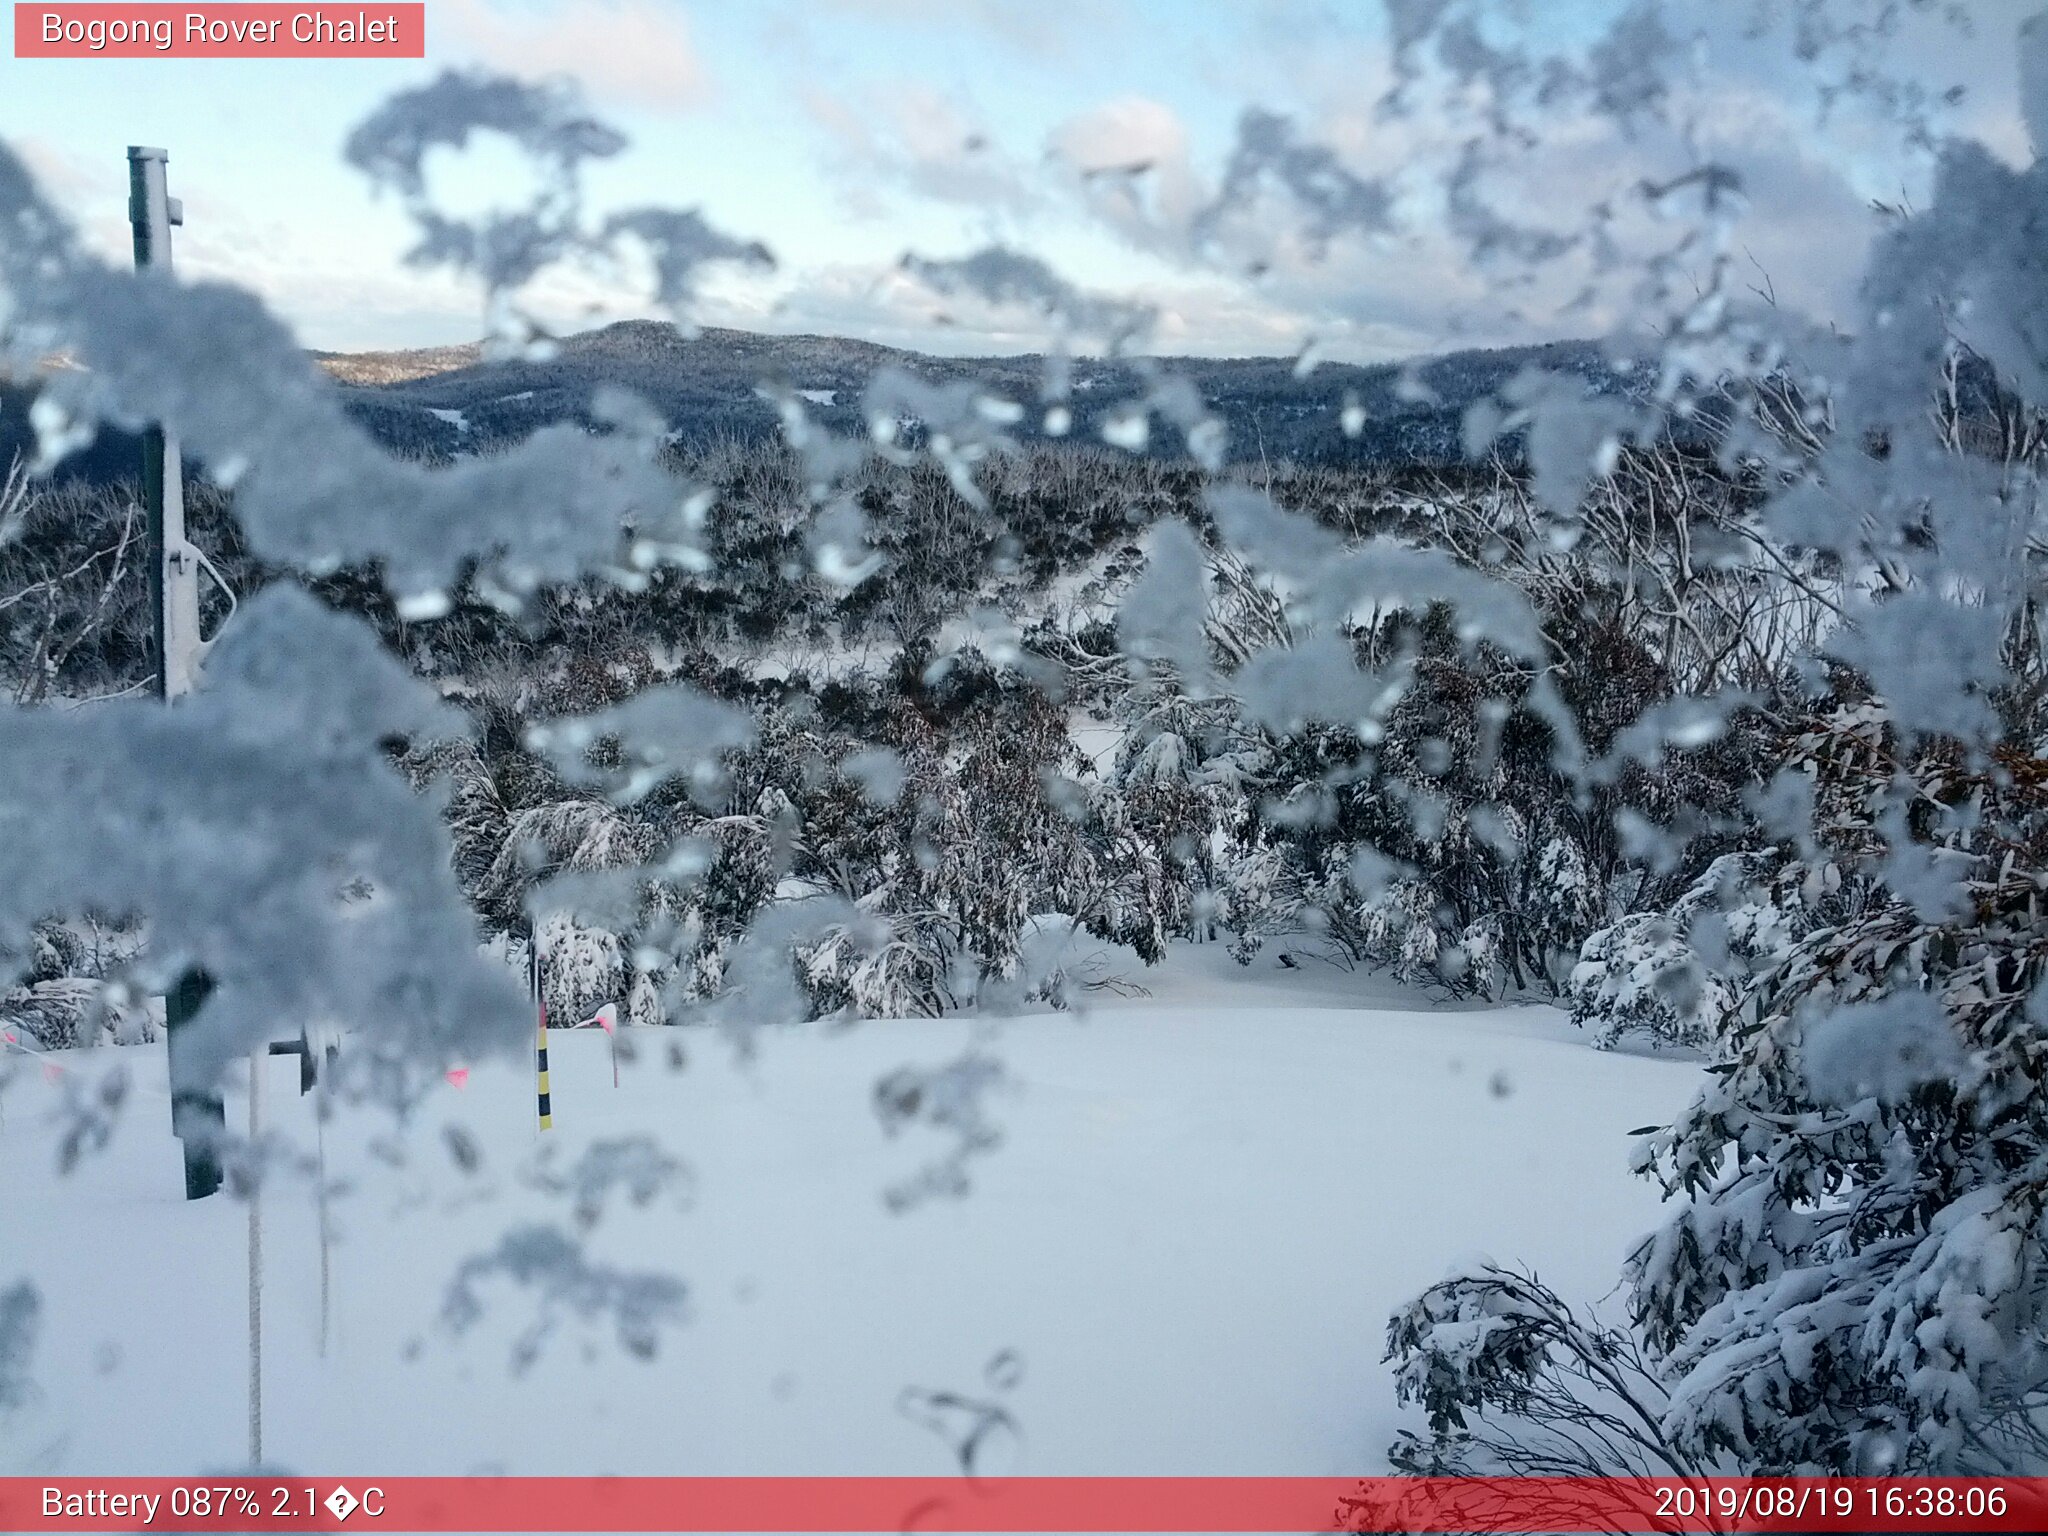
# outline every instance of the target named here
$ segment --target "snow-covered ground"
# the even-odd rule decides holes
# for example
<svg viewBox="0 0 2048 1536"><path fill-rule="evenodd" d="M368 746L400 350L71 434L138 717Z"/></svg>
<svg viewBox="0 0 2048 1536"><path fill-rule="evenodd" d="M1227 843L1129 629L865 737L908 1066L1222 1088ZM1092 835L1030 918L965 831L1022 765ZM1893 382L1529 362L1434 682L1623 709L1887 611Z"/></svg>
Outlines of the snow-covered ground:
<svg viewBox="0 0 2048 1536"><path fill-rule="evenodd" d="M896 1066L945 1062L989 1026L909 1021L771 1033L751 1066L699 1031L650 1031L616 1091L601 1033L553 1034L555 1132L537 1134L528 1072L492 1064L433 1094L409 1125L351 1110L327 1128L328 1169L353 1187L334 1201L333 1336L319 1356L317 1231L306 1185L274 1186L264 1199L266 1453L276 1466L312 1472L930 1473L951 1471L971 1410L920 1417L905 1389L955 1393L1008 1414L1019 1435L990 1434L985 1465L1042 1474L1336 1474L1377 1470L1398 1416L1379 1354L1393 1306L1476 1252L1531 1265L1576 1302L1603 1295L1657 1202L1624 1168L1629 1128L1669 1118L1698 1082L1693 1064L1595 1051L1552 1009L1440 1010L1383 982L1323 967L1240 969L1210 946L1139 978L1152 995L1003 1022L987 1043L1009 1075L989 1103L1005 1141L973 1164L973 1192L891 1215L880 1194L947 1144L924 1129L888 1139L869 1106L873 1080ZM184 1203L156 1046L63 1055L55 1081L32 1071L0 1099L0 1286L25 1271L44 1292L44 1325L31 1370L41 1396L0 1430L0 1473L165 1473L234 1468L245 1447L245 1207L227 1197ZM484 1322L458 1334L440 1319L448 1278L510 1226L570 1220L565 1200L530 1183L543 1148L562 1167L595 1139L650 1132L692 1169L692 1193L615 1206L589 1238L593 1259L672 1272L688 1285L688 1314L647 1361L623 1353L607 1328L567 1318L523 1374L509 1366L514 1338L538 1315L534 1297L493 1281ZM51 1109L120 1060L137 1083L111 1146L59 1176ZM287 1057L265 1078L270 1124L310 1152L314 1124ZM483 1154L478 1175L456 1169L447 1128L465 1127ZM664 1057L679 1037L690 1053L679 1072Z"/></svg>

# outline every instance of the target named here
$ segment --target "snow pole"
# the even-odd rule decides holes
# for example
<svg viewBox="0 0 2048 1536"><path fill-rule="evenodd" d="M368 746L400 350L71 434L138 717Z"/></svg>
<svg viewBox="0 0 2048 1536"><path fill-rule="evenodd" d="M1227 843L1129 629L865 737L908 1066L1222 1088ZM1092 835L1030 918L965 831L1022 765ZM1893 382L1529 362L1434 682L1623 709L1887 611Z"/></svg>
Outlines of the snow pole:
<svg viewBox="0 0 2048 1536"><path fill-rule="evenodd" d="M539 943L537 931L529 929L532 985L537 1017L537 1094L539 1131L549 1131L552 1127L546 1006L543 994Z"/></svg>
<svg viewBox="0 0 2048 1536"><path fill-rule="evenodd" d="M194 689L207 645L201 634L199 578L205 557L187 540L181 456L178 441L157 424L145 431L143 477L148 526L150 592L158 694L168 703ZM158 147L130 146L127 152L130 185L129 212L135 269L172 269L172 228L182 227L183 203L167 194L167 151Z"/></svg>

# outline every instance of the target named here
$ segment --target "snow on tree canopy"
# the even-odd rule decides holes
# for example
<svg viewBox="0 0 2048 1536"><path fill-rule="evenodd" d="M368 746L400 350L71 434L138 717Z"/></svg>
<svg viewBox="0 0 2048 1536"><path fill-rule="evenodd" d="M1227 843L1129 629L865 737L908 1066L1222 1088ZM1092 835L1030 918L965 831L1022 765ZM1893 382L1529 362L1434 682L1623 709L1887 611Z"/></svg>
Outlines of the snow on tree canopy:
<svg viewBox="0 0 2048 1536"><path fill-rule="evenodd" d="M570 782L600 784L621 804L638 800L663 779L682 772L701 777L715 770L719 755L752 742L754 725L742 711L685 686L675 685L642 691L624 703L593 713L534 725L527 730L528 745L548 755ZM619 765L609 769L591 765L586 750L605 737L617 739Z"/></svg>
<svg viewBox="0 0 2048 1536"><path fill-rule="evenodd" d="M1808 1023L1801 1048L1802 1067L1808 1087L1817 1101L1847 1107L1868 1096L1896 1104L1929 1084L1954 1075L1963 1062L1938 1004L1932 999L1910 993L1894 995L1872 1004L1835 1007Z"/></svg>

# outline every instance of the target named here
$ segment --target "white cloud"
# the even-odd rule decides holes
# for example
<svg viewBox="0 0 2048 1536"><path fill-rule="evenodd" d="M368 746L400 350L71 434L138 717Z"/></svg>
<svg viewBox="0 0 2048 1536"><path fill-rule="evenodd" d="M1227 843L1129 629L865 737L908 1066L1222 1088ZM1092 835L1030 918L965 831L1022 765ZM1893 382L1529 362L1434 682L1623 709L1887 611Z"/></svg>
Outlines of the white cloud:
<svg viewBox="0 0 2048 1536"><path fill-rule="evenodd" d="M1073 206L1125 246L1168 261L1210 299L1179 314L1169 302L1155 341L1164 351L1285 351L1284 336L1317 337L1329 355L1361 359L1593 334L1658 318L1635 308L1645 261L1681 237L1685 225L1652 218L1640 195L1643 183L1668 179L1703 154L1732 165L1743 175L1750 206L1734 235L1744 280L1773 286L1779 303L1817 318L1847 320L1872 224L1841 147L1818 150L1802 127L1808 108L1794 93L1765 91L1740 74L1706 78L1685 103L1692 136L1622 132L1604 119L1561 120L1469 185L1480 201L1455 210L1445 194L1474 127L1438 111L1391 119L1375 110L1385 63L1356 48L1347 57L1354 88L1295 100L1299 142L1328 146L1346 172L1393 188L1401 226L1390 234L1347 234L1322 246L1303 237L1304 213L1276 186L1252 190L1195 245L1190 221L1213 198L1223 162L1195 164L1188 127L1169 106L1142 96L1121 97L1067 119L1048 136L1049 159L1068 170ZM1601 203L1615 212L1606 227L1622 258L1604 271L1589 243L1537 252L1540 236L1580 234Z"/></svg>
<svg viewBox="0 0 2048 1536"><path fill-rule="evenodd" d="M1071 60L1087 39L1100 46L1128 31L1128 18L1111 6L1066 8L1045 5L1042 0L830 0L830 8L865 20L937 30L979 29L1015 55L1048 64Z"/></svg>
<svg viewBox="0 0 2048 1536"><path fill-rule="evenodd" d="M1052 132L1049 148L1084 173L1187 164L1189 137L1187 128L1172 108L1145 96L1123 96L1066 120Z"/></svg>
<svg viewBox="0 0 2048 1536"><path fill-rule="evenodd" d="M710 85L681 10L660 0L597 0L537 11L478 0L438 0L431 11L430 32L437 53L446 48L507 73L528 78L567 76L578 82L593 105L602 108L622 104L667 111L686 111L702 105L710 94Z"/></svg>
<svg viewBox="0 0 2048 1536"><path fill-rule="evenodd" d="M765 158L759 186L788 217L776 240L791 269L762 283L712 285L698 314L706 323L835 331L952 353L1042 347L1044 319L940 297L887 265L897 249L955 253L995 242L1044 257L1080 287L1153 304L1161 318L1148 345L1164 352L1285 353L1315 335L1331 355L1365 359L1603 330L1624 323L1641 250L1674 234L1641 209L1638 184L1671 175L1676 155L1711 154L1741 169L1752 204L1735 237L1786 306L1845 320L1866 244L1868 196L1919 192L1893 126L1853 101L1816 125L1811 70L1785 58L1781 38L1751 45L1717 22L1704 66L1677 87L1691 142L1653 128L1625 137L1598 120L1562 121L1477 183L1501 218L1523 229L1579 230L1594 202L1611 200L1626 257L1603 276L1582 247L1539 265L1508 251L1484 262L1448 225L1443 178L1480 125L1469 110L1433 97L1406 119L1375 110L1391 72L1376 33L1314 21L1314 3L1288 4L1222 57L1206 55L1199 31L1149 38L1177 80L1200 81L1208 96L1183 95L1153 72L1141 92L1092 67L1118 54L1080 13L1033 24L1042 7L1001 0L838 0L842 26L858 19L867 44L857 58L819 47L758 83L743 105L773 107L784 136L815 126L827 175L787 178ZM407 234L388 210L351 224L346 242L325 242L271 208L206 207L197 167L185 191L200 215L179 244L186 271L250 282L324 345L396 338L412 322L433 342L475 334L468 291L395 264ZM575 76L597 107L691 108L712 94L686 17L676 0L443 0L435 9L435 52L521 74ZM1389 238L1344 233L1321 252L1302 236L1303 212L1270 176L1209 226L1196 221L1223 182L1230 103L1270 103L1299 123L1299 143L1327 145L1346 172L1393 187L1404 228ZM1988 1L1976 32L1935 27L1909 51L1931 85L1954 76L1973 82L1960 115L2009 150L2018 133L2005 37ZM998 47L1012 86L1054 51L1084 45L1090 70L1046 71L1043 117L1011 89L984 98L936 73L909 78L891 45L929 26L967 63ZM127 250L119 163L84 165L50 144L20 146L52 195L111 257ZM553 273L526 298L548 322L572 328L642 308L627 274ZM761 136L733 133L732 157L750 172ZM497 189L489 163L464 158L464 177ZM1105 7L1111 28L1131 28L1136 13ZM1591 303L1568 307L1590 281L1606 284ZM687 128L640 123L651 140ZM790 10L790 35L818 23ZM847 211L875 222L853 231Z"/></svg>
<svg viewBox="0 0 2048 1536"><path fill-rule="evenodd" d="M963 205L998 214L1025 215L1041 204L1043 194L1032 173L1003 150L971 110L949 96L913 81L898 81L851 98L815 88L804 91L804 107L829 138L831 167L850 210L866 218L884 212L883 190L896 189L933 202Z"/></svg>
<svg viewBox="0 0 2048 1536"><path fill-rule="evenodd" d="M1121 96L1060 123L1048 137L1047 154L1053 165L1067 168L1077 180L1083 203L1095 215L1140 249L1176 249L1207 194L1192 168L1189 131L1174 109L1146 96Z"/></svg>
<svg viewBox="0 0 2048 1536"><path fill-rule="evenodd" d="M821 265L794 275L769 306L746 314L734 314L728 322L786 334L844 335L908 349L955 355L991 354L1042 349L1045 339L1042 319L1001 312L970 298L945 299L895 265Z"/></svg>
<svg viewBox="0 0 2048 1536"><path fill-rule="evenodd" d="M212 187L196 173L179 178L187 219L174 236L174 265L185 282L228 282L253 292L312 347L339 349L405 346L473 338L482 332L481 304L475 293L451 279L406 269L399 260L406 231L390 211L374 210L354 223L351 243L340 245L310 239L295 220L258 214L237 198ZM8 141L35 178L43 197L73 221L87 249L105 263L126 270L132 259L132 234L126 218L127 187L121 161L81 157L41 139Z"/></svg>

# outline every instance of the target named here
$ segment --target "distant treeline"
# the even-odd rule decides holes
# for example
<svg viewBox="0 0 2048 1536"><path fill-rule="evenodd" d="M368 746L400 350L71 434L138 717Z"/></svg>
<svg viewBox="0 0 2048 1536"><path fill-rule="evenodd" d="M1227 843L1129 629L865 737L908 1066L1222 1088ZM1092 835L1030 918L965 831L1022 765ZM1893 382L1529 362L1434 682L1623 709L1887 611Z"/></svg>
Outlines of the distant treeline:
<svg viewBox="0 0 2048 1536"><path fill-rule="evenodd" d="M479 362L473 348L436 348L407 353L315 355L338 380L350 412L383 445L408 456L433 460L516 442L544 425L571 420L601 431L592 403L604 388L625 388L650 404L667 424L677 447L689 453L726 443L757 444L780 436L778 411L763 389L793 390L820 425L842 434L865 434L861 397L878 369L897 368L931 385L971 379L1020 404L1040 401L1047 372L1043 356L943 359L838 338L768 336L710 329L688 338L663 323L624 322L563 340L549 361ZM1400 365L1321 364L1306 371L1292 358L1129 360L1073 359L1069 364L1070 439L1099 445L1112 412L1146 393L1148 370L1186 380L1225 426L1233 461L1445 466L1464 458L1463 422L1470 405L1495 396L1518 374L1530 368L1582 378L1589 393L1622 394L1631 380L1592 343L1561 342L1533 347L1460 352ZM65 463L59 477L106 483L134 475L140 444L128 434L108 430ZM0 381L0 465L32 450L31 387ZM1181 433L1156 417L1141 456L1170 461L1187 455ZM1023 442L1047 440L1041 411L1029 409L1014 433Z"/></svg>

